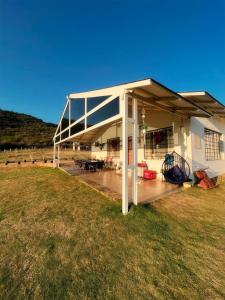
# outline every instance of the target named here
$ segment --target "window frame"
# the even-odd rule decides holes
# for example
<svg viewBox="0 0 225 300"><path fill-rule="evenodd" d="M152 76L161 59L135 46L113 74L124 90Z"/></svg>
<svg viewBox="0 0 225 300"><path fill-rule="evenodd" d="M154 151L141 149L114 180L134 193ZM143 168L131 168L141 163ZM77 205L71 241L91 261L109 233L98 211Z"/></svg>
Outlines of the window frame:
<svg viewBox="0 0 225 300"><path fill-rule="evenodd" d="M78 135L89 131L90 130L100 127L104 125L120 118L121 118L121 96L119 93L115 93L110 96L91 110L87 112L87 98L89 97L81 98L76 98L68 99L56 131L54 138L55 139L59 136L61 137L63 133L67 131L69 128L69 137L64 139L60 138L60 141L55 143L58 144L67 140L72 137L76 137ZM76 99L80 99L77 101L85 101L85 112L83 116L82 116L74 122L72 124L70 121L70 125L62 130L61 129L62 120L65 112L69 103L69 101L76 101ZM114 115L96 123L96 124L89 127L87 125L88 117L89 117L94 114L102 108L114 101L114 100L118 100L118 110L117 114ZM76 125L84 120L85 123L85 129L74 134L70 134L72 127ZM69 116L70 114L72 112L69 112ZM85 100L80 100L83 99Z"/></svg>
<svg viewBox="0 0 225 300"><path fill-rule="evenodd" d="M114 98L114 99L102 106L97 110L90 114L87 114L86 118L87 128L90 128L96 125L106 121L111 118L119 114L120 112L120 101L119 97ZM105 113L107 112L108 113L107 117L105 117L102 119L96 121L95 118L97 118L97 119ZM115 114L114 111L112 114L112 108L113 110L116 106L116 110ZM113 104L113 108L111 107ZM90 121L91 119L92 121L92 122Z"/></svg>
<svg viewBox="0 0 225 300"><path fill-rule="evenodd" d="M174 133L173 126L169 126L167 127L159 128L152 130L150 130L146 132L145 141L144 153L145 159L154 159L159 160L163 159L166 154L173 150L174 146ZM154 144L153 140L154 138L154 133L160 132L161 131L166 131L166 143L167 147L164 148L162 147L157 148L157 144ZM171 135L168 134L169 131L171 131ZM151 133L152 135L152 137L150 137ZM148 137L149 134L149 138Z"/></svg>
<svg viewBox="0 0 225 300"><path fill-rule="evenodd" d="M87 113L88 113L105 101L110 97L113 95L104 95L102 96L88 97L86 98L87 104ZM96 101L96 104L93 103ZM90 105L92 106L90 109Z"/></svg>
<svg viewBox="0 0 225 300"><path fill-rule="evenodd" d="M84 98L74 98L69 100L70 102L70 123L71 127L72 125L77 123L77 121L82 120L84 117L86 113L85 109L86 103L85 105L86 99ZM78 103L81 102L83 107L82 108L83 114L79 115L77 116L79 117L73 118L74 117L73 112L74 106L73 108L73 103Z"/></svg>
<svg viewBox="0 0 225 300"><path fill-rule="evenodd" d="M208 161L214 161L221 160L222 158L221 153L222 155L222 149L221 145L222 139L221 140L222 134L222 133L216 131L209 128L204 127L204 140L205 156L205 160ZM206 139L207 136L207 141Z"/></svg>

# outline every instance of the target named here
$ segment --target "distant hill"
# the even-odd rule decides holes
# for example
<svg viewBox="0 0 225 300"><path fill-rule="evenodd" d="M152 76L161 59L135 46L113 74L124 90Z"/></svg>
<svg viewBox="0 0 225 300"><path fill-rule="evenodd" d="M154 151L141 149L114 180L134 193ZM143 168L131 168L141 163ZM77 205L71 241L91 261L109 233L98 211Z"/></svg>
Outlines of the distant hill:
<svg viewBox="0 0 225 300"><path fill-rule="evenodd" d="M43 147L52 145L52 139L55 132L57 126L51 123L47 123L39 119L29 115L3 110L0 109L0 149L6 149L18 147L30 147L34 146L39 147Z"/></svg>

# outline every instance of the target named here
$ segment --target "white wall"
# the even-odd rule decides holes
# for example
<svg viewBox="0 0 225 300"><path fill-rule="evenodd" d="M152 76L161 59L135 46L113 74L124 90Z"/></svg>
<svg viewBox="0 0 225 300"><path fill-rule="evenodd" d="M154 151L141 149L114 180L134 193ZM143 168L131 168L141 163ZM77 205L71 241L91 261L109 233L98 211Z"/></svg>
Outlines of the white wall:
<svg viewBox="0 0 225 300"><path fill-rule="evenodd" d="M107 151L107 140L111 138L120 137L121 139L122 135L122 125L119 121L119 123L112 125L100 132L99 133L95 138L92 143L91 149L92 153L92 156L98 159L104 159L108 156ZM97 141L100 143L105 143L105 144L102 150L99 149L99 147L95 147L95 142ZM117 159L120 160L121 155L120 153L120 157Z"/></svg>
<svg viewBox="0 0 225 300"><path fill-rule="evenodd" d="M210 177L214 177L221 174L225 173L225 156L224 152L225 146L224 140L225 134L225 119L213 117L209 118L202 118L192 117L191 120L191 132L192 154L192 170L194 171L201 168L209 168L207 171ZM213 130L222 134L223 148L221 154L221 160L209 161L205 160L205 151L204 132L204 128L207 128Z"/></svg>
<svg viewBox="0 0 225 300"><path fill-rule="evenodd" d="M177 153L184 157L188 162L191 168L191 172L201 168L209 168L207 173L212 177L225 173L225 120L223 119L213 117L211 118L201 118L193 117L190 119L182 120L181 117L166 112L158 111L148 111L146 114L146 123L149 125L148 130L153 130L158 128L162 128L170 126L174 126L174 149ZM204 128L206 128L222 133L222 138L224 145L221 155L221 160L211 161L206 161L205 156L204 133ZM93 142L92 147L92 155L99 159L104 159L107 155L107 139L115 137L122 137L122 124L114 125L109 128L104 130ZM158 173L158 177L160 177L161 167L164 159L145 159L143 145L140 143L138 151L138 162L144 160L147 162L149 169L156 170ZM102 151L94 146L95 140L106 144ZM128 136L131 136L131 125L129 124ZM180 132L180 125L184 124L184 131ZM120 150L120 157L116 158L117 161L121 161L122 154ZM139 116L139 124L140 122L140 114Z"/></svg>
<svg viewBox="0 0 225 300"><path fill-rule="evenodd" d="M153 130L159 128L163 128L171 126L173 126L174 130L174 145L173 149L170 149L171 153L174 150L179 154L184 157L189 161L190 161L191 157L191 152L189 148L188 147L188 143L187 143L189 132L189 119L182 119L181 117L174 114L169 113L161 111L156 111L154 112L150 112L146 117L146 123L150 125L148 129L149 130ZM160 174L162 165L164 159L147 159L147 164L148 162L149 169L156 170L160 176ZM183 125L184 127L183 132L181 132L180 126Z"/></svg>

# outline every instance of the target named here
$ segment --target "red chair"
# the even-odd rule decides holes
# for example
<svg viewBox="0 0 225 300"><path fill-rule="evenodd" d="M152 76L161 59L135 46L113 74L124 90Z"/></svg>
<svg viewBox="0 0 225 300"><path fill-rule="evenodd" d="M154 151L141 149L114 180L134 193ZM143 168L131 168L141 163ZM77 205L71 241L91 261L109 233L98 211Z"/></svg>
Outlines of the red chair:
<svg viewBox="0 0 225 300"><path fill-rule="evenodd" d="M111 168L112 166L112 161L113 163L112 157L106 157L105 160L105 165L107 168Z"/></svg>

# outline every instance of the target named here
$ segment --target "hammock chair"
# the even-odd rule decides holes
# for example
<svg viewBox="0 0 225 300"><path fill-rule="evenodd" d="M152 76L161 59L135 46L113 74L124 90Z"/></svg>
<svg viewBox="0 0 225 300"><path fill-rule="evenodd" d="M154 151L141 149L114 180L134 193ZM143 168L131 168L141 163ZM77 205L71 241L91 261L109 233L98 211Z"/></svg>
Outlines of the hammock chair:
<svg viewBox="0 0 225 300"><path fill-rule="evenodd" d="M166 154L165 157L164 161L162 165L162 170L163 178L164 180L173 184L181 184L185 182L190 181L189 177L190 175L190 167L188 163L184 158L174 151L170 154Z"/></svg>

